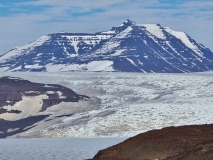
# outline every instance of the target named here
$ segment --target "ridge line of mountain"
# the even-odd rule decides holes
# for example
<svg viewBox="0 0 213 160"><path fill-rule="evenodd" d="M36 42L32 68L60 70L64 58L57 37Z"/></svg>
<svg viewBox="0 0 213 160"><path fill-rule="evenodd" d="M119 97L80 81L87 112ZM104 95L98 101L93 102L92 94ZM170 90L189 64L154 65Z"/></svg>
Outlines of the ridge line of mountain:
<svg viewBox="0 0 213 160"><path fill-rule="evenodd" d="M203 45L197 42L184 32L175 31L159 24L137 24L131 20L127 20L120 25L113 27L107 31L92 33L68 33L64 32L49 34L45 35L34 41L21 47L17 47L0 56L0 70L5 72L10 71L32 71L42 72L63 71L98 71L121 72L167 73L200 72L209 71L213 69L213 53Z"/></svg>

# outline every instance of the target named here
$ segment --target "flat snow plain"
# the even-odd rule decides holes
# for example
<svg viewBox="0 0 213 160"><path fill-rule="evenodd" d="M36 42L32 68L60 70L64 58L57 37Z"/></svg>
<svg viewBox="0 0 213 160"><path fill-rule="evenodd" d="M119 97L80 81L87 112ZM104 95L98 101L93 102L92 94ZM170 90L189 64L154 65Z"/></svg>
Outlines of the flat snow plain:
<svg viewBox="0 0 213 160"><path fill-rule="evenodd" d="M160 74L152 73L148 74L142 73L93 72L61 72L35 73L29 72L25 73L9 72L2 72L0 76L9 76L20 77L35 82L51 84L59 84L72 89L77 93L99 98L100 108L93 110L75 114L69 117L66 117L58 124L40 130L47 137L126 137L133 136L139 133L154 129L170 126L213 123L213 72L199 73L165 74Z"/></svg>
<svg viewBox="0 0 213 160"><path fill-rule="evenodd" d="M59 138L47 139L43 138L45 139L1 139L0 142L0 149L1 147L0 155L0 159L3 160L83 160L91 158L101 149L103 149L125 140L124 138Z"/></svg>

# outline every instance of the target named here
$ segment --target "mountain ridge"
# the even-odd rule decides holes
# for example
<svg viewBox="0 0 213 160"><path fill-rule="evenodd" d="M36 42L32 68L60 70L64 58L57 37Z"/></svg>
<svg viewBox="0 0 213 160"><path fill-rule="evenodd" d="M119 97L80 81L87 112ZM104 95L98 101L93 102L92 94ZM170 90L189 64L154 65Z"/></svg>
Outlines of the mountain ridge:
<svg viewBox="0 0 213 160"><path fill-rule="evenodd" d="M213 53L206 47L192 39L190 36L183 32L174 31L168 27L164 27L159 24L138 24L128 19L120 25L113 27L107 31L92 33L70 33L62 32L45 35L34 41L21 47L17 47L6 53L0 57L0 71L44 71L48 72L55 71L110 71L133 72L155 72L160 73L164 72L168 73L173 72L199 72L213 70Z"/></svg>
<svg viewBox="0 0 213 160"><path fill-rule="evenodd" d="M34 130L35 134L33 133L35 137L38 135L35 128L38 127L39 129L45 126L48 127L52 124L55 124L56 122L60 122L61 118L73 115L75 113L81 111L81 109L88 110L93 107L85 108L89 105L86 104L90 101L90 97L84 95L80 95L68 88L60 85L54 84L49 84L37 83L22 79L23 78L6 76L7 77L0 77L0 124L1 122L0 131L0 138L5 138L11 136L16 136L20 133L27 131L31 129ZM39 126L38 123L42 123Z"/></svg>

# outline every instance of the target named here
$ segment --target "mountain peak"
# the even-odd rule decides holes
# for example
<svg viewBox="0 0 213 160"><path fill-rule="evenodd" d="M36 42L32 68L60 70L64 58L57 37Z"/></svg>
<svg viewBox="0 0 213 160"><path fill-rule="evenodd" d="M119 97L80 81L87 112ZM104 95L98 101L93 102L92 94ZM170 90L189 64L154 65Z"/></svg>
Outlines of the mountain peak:
<svg viewBox="0 0 213 160"><path fill-rule="evenodd" d="M136 23L135 22L130 20L131 19L127 19L123 24L127 26L135 25Z"/></svg>
<svg viewBox="0 0 213 160"><path fill-rule="evenodd" d="M168 27L161 26L160 24L137 24L129 19L128 19L120 25L112 28L113 29L103 32L89 33L59 33L46 35L41 37L35 41L23 46L14 49L1 56L0 57L0 71L30 71L34 72L69 71L108 71L139 72L186 72L199 72L213 70L213 52L212 52L192 39L186 34L182 32L173 30Z"/></svg>

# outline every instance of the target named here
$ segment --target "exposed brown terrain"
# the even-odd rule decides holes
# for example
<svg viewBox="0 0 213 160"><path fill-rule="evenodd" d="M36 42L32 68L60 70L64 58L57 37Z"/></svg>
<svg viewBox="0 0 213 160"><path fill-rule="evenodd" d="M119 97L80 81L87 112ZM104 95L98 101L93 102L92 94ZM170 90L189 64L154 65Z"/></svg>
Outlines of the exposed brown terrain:
<svg viewBox="0 0 213 160"><path fill-rule="evenodd" d="M164 128L160 130L154 130L143 133L131 138L130 138L123 142L114 146L108 148L100 151L94 156L93 160L213 160L213 124L209 125L198 125L188 126L172 127Z"/></svg>

